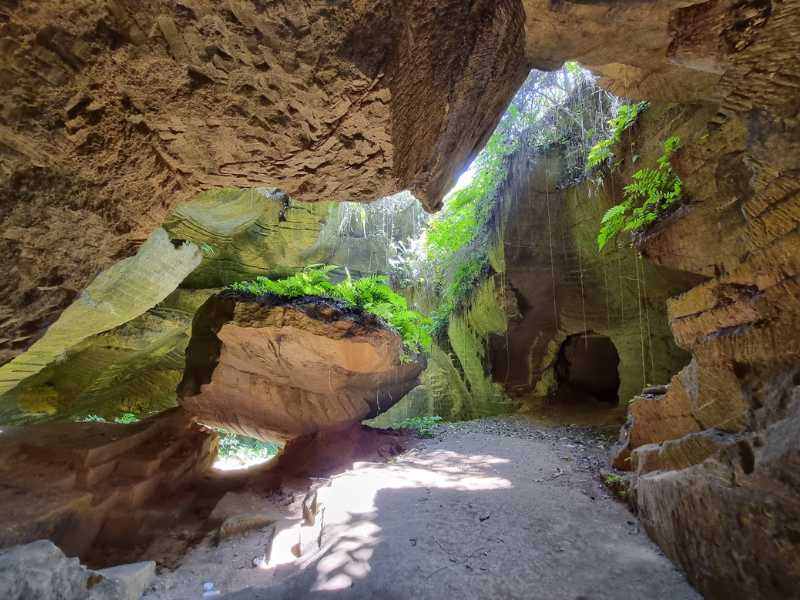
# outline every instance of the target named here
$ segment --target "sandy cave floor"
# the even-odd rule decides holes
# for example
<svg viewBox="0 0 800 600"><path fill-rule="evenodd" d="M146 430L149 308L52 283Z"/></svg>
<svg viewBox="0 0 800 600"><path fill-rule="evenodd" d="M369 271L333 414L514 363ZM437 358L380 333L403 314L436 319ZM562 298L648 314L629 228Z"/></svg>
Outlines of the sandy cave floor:
<svg viewBox="0 0 800 600"><path fill-rule="evenodd" d="M421 441L388 464L364 463L323 483L318 492L321 506L314 528L302 526L302 492L283 491L252 499L278 520L269 563L254 568L253 559L265 554L266 532L257 531L219 543L203 543L188 554L178 569L161 573L144 598L163 600L202 598L206 581L213 583L217 597L239 600L313 598L427 598L436 599L495 598L547 600L680 600L700 598L661 551L647 538L625 506L612 499L600 482L598 471L615 436L604 430L573 427L551 427L522 418L506 417L437 426L435 438ZM290 546L301 542L304 554L295 559Z"/></svg>

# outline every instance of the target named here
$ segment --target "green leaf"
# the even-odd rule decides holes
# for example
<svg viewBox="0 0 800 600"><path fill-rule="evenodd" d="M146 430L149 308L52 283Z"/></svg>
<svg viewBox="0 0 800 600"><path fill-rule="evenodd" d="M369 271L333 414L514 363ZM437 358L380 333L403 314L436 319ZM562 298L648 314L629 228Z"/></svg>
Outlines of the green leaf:
<svg viewBox="0 0 800 600"><path fill-rule="evenodd" d="M612 207L607 210L602 219L600 223L605 223L616 217L620 216L625 214L626 210L626 206L624 204L620 204Z"/></svg>
<svg viewBox="0 0 800 600"><path fill-rule="evenodd" d="M356 307L384 321L399 333L407 350L415 353L420 346L426 347L430 345L430 326L418 312L408 310L406 299L393 291L384 283L387 277L378 275L357 279L349 278L337 285L330 284L328 273L336 266L311 265L293 276L282 280L274 281L264 277L257 277L255 282L241 282L232 284L228 289L251 293L258 296L270 295L291 299L313 295L319 295L339 299L348 305Z"/></svg>

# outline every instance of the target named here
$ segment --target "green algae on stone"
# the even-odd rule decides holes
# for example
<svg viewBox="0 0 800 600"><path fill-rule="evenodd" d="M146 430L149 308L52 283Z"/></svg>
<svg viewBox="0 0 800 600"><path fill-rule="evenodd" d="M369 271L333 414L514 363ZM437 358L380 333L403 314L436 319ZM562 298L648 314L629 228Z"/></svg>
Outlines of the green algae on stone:
<svg viewBox="0 0 800 600"><path fill-rule="evenodd" d="M3 395L24 379L37 373L53 360L62 359L78 343L90 336L120 325L140 315L165 298L201 262L199 247L191 243L173 244L165 229L159 228L145 243L135 256L122 260L97 276L76 301L65 310L44 336L26 352L0 368L0 414L6 414L9 409Z"/></svg>
<svg viewBox="0 0 800 600"><path fill-rule="evenodd" d="M37 374L26 379L2 396L0 407L0 420L5 423L28 423L43 420L74 420L89 414L96 414L109 420L126 412L145 414L161 411L176 405L176 388L183 374L185 349L188 344L193 316L199 306L218 289L205 290L176 290L155 307L124 324L87 338L70 349L63 360L53 361Z"/></svg>

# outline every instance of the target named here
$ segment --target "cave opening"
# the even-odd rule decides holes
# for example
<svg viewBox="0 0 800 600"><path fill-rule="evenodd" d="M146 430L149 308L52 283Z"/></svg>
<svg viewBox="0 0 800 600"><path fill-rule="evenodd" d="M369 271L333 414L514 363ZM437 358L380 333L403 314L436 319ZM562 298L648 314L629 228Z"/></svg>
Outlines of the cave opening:
<svg viewBox="0 0 800 600"><path fill-rule="evenodd" d="M554 368L556 379L558 386L554 395L559 402L578 403L598 401L610 407L618 405L619 397L620 378L619 373L620 358L617 350L610 337L591 331L569 335L561 345Z"/></svg>
<svg viewBox="0 0 800 600"><path fill-rule="evenodd" d="M208 427L216 432L218 439L218 452L217 457L213 464L214 469L224 471L244 469L269 462L276 457L282 446L277 444L242 435L224 428L216 427Z"/></svg>

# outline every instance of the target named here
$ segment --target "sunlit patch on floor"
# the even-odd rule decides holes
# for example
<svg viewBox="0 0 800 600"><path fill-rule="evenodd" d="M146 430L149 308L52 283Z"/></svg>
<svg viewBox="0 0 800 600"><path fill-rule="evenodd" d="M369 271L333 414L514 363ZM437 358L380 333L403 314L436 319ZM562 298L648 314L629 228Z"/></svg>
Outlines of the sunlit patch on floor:
<svg viewBox="0 0 800 600"><path fill-rule="evenodd" d="M420 488L428 492L433 488L462 491L481 491L511 489L513 485L509 480L493 473L498 465L510 463L508 459L487 455L471 454L467 455L447 450L435 450L413 463L401 460L394 464L367 464L334 478L329 487L320 488L319 499L324 510L324 530L320 532L321 548L324 557L316 563L317 578L312 591L334 591L348 588L369 575L373 548L382 540L381 529L375 522L378 512L376 499L381 491Z"/></svg>

